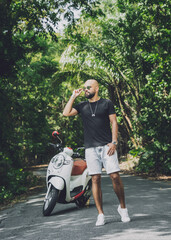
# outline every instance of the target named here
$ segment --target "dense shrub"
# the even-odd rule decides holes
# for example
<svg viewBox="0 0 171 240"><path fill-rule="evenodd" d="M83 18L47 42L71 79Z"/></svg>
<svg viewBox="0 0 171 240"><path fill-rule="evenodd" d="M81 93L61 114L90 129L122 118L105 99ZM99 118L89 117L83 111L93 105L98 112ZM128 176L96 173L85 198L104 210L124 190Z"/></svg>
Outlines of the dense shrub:
<svg viewBox="0 0 171 240"><path fill-rule="evenodd" d="M4 186L0 186L0 203L3 203L14 198L15 197L23 193L27 192L28 188L36 184L38 180L34 175L29 172L24 172L23 169L17 169L11 168L7 173Z"/></svg>

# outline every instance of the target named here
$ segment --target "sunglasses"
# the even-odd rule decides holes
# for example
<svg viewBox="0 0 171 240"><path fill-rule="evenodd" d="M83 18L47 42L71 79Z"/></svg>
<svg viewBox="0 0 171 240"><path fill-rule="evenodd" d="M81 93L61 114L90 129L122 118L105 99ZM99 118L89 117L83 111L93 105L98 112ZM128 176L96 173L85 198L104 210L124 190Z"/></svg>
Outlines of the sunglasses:
<svg viewBox="0 0 171 240"><path fill-rule="evenodd" d="M90 90L91 86L86 86L88 87L83 87L83 91L87 90L86 89Z"/></svg>

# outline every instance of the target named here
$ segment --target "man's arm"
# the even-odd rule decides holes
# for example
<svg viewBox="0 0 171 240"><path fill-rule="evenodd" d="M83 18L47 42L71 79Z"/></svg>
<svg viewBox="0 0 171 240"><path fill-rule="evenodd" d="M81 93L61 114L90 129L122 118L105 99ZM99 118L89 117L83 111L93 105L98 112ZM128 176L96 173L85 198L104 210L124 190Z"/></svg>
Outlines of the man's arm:
<svg viewBox="0 0 171 240"><path fill-rule="evenodd" d="M113 114L109 115L110 122L112 127L112 142L117 142L118 130L118 126L117 121L116 114ZM110 143L108 144L109 148L108 153L109 156L113 155L116 149L116 145L112 143Z"/></svg>
<svg viewBox="0 0 171 240"><path fill-rule="evenodd" d="M108 116L110 117L109 118L112 126L112 142L115 142L113 141L117 142L118 134L118 126L117 121L116 114L112 114Z"/></svg>
<svg viewBox="0 0 171 240"><path fill-rule="evenodd" d="M73 93L65 107L63 111L63 115L66 116L74 116L78 114L78 111L74 108L72 107L74 102L76 98L77 97L81 94L82 90L83 89L76 89L78 90L74 90Z"/></svg>

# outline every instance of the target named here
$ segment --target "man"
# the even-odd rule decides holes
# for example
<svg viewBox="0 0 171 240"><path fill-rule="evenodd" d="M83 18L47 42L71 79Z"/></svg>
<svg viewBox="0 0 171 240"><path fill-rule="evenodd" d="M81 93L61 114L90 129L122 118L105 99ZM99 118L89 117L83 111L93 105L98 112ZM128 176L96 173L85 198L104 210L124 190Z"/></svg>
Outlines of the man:
<svg viewBox="0 0 171 240"><path fill-rule="evenodd" d="M96 226L100 226L105 224L105 218L102 205L101 177L102 170L102 166L104 166L112 181L113 187L116 194L120 203L118 211L121 216L121 220L124 222L129 222L130 220L127 209L125 205L124 188L121 180L119 174L120 170L116 150L118 129L115 111L112 102L109 100L100 98L98 94L99 89L99 85L97 81L93 79L90 79L85 82L83 89L74 90L72 95L65 107L63 113L64 116L72 116L76 115L80 113L82 118L84 129L84 139L86 160L89 173L92 177L92 190L94 199L98 213L97 221L96 222ZM85 91L85 97L89 100L87 101L81 102L73 107L74 100L83 92L81 91Z"/></svg>

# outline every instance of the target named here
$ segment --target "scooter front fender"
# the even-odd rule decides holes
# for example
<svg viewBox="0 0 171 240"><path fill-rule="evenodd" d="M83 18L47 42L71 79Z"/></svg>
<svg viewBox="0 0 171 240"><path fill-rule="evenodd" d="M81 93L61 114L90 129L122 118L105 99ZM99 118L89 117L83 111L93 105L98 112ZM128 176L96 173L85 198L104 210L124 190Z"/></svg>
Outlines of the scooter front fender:
<svg viewBox="0 0 171 240"><path fill-rule="evenodd" d="M51 183L55 188L59 190L63 190L65 185L65 183L63 179L60 177L56 176L51 178L50 177L49 183Z"/></svg>

